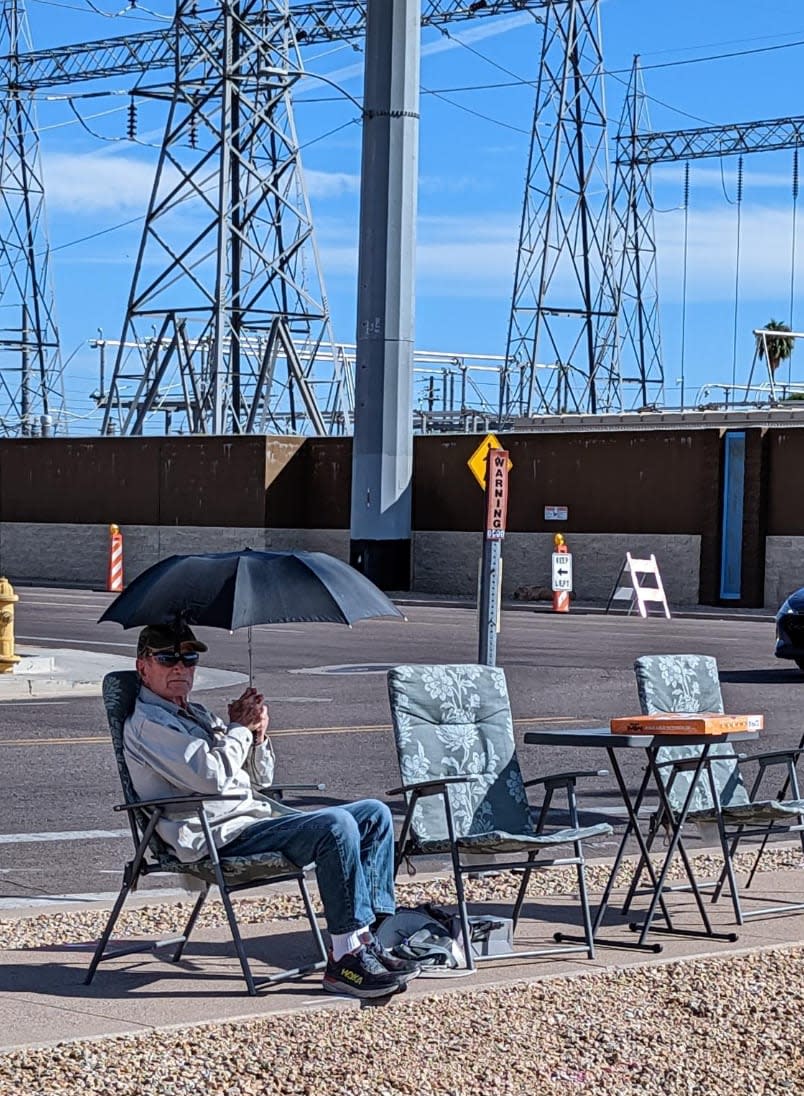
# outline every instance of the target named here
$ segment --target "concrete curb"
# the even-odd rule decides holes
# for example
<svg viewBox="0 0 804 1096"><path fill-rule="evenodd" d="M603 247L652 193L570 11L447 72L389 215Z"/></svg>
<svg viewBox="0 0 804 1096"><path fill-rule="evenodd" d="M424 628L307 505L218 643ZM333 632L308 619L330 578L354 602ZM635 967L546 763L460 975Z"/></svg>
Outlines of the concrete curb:
<svg viewBox="0 0 804 1096"><path fill-rule="evenodd" d="M70 648L34 648L27 645L24 657L27 663L42 657L50 668L45 671L0 674L0 701L23 700L61 696L100 696L103 677L111 671L133 669L132 657ZM247 684L248 675L235 672L204 667L198 669L195 692Z"/></svg>
<svg viewBox="0 0 804 1096"><path fill-rule="evenodd" d="M721 620L758 621L774 622L775 614L765 609L731 609L727 607L707 606L684 606L676 608L670 606L673 618L689 619L698 618ZM397 606L419 606L431 608L458 608L476 610L476 602L473 598L451 597L444 595L419 595L409 592L391 592L389 596ZM572 601L570 614L609 616L613 619L639 618L620 610L607 613L605 604ZM519 611L552 614L552 608L549 602L504 599L501 606L504 611Z"/></svg>

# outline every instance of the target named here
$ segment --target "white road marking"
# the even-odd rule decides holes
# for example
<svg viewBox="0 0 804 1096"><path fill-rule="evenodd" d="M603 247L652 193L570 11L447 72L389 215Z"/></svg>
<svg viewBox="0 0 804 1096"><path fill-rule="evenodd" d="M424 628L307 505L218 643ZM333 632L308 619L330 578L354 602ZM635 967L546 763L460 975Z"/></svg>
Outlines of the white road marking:
<svg viewBox="0 0 804 1096"><path fill-rule="evenodd" d="M131 638L128 642L106 641L94 638L80 637L54 637L38 635L17 635L17 639L29 642L49 642L62 644L80 649L85 646L104 646L134 648L136 645L138 629L133 629ZM293 634L302 635L308 634L305 630L288 628L282 625L259 625L254 628L255 632L273 628L281 629L283 635ZM239 639L246 640L245 629L239 629ZM219 629L223 634L234 635L223 630Z"/></svg>
<svg viewBox="0 0 804 1096"><path fill-rule="evenodd" d="M282 703L333 703L332 698L297 697L283 697L269 696L269 701L271 705Z"/></svg>
<svg viewBox="0 0 804 1096"><path fill-rule="evenodd" d="M70 703L67 701L40 700L31 699L29 700L11 700L3 702L4 707L15 706L56 706L60 705L65 706Z"/></svg>
<svg viewBox="0 0 804 1096"><path fill-rule="evenodd" d="M289 628L285 625L280 623L265 623L267 624L253 625L254 632L270 629L276 629L283 634L296 634L303 635L307 634L307 630L300 628ZM241 633L244 639L246 635L246 629L237 629ZM316 622L309 622L312 624L318 626Z"/></svg>
<svg viewBox="0 0 804 1096"><path fill-rule="evenodd" d="M51 832L0 834L0 844L35 843L118 838L131 835L129 829L121 830L94 830Z"/></svg>
<svg viewBox="0 0 804 1096"><path fill-rule="evenodd" d="M98 599L105 598L112 600L110 595L100 592L95 594L91 591L80 591L62 592L54 590L40 588L34 589L22 589L15 587L21 599L36 601L45 598L58 599L57 603L69 604L76 600L82 600L89 604L95 605L100 603Z"/></svg>
<svg viewBox="0 0 804 1096"><path fill-rule="evenodd" d="M81 650L85 646L108 646L132 649L136 648L136 635L127 642L117 642L71 637L58 637L22 635L17 635L17 639L28 642L46 642L57 643L73 647L77 650Z"/></svg>

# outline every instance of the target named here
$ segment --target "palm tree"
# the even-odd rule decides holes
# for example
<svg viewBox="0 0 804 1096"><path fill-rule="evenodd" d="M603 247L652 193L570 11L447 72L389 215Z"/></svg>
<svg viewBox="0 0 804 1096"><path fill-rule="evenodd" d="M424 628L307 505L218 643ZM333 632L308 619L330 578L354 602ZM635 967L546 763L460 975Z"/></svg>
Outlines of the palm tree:
<svg viewBox="0 0 804 1096"><path fill-rule="evenodd" d="M767 358L772 374L776 370L780 362L789 358L794 346L794 338L783 334L775 335L766 334L770 332L778 332L783 333L790 332L791 328L783 322L772 319L765 326L763 330L756 335L758 356L762 360L767 353Z"/></svg>

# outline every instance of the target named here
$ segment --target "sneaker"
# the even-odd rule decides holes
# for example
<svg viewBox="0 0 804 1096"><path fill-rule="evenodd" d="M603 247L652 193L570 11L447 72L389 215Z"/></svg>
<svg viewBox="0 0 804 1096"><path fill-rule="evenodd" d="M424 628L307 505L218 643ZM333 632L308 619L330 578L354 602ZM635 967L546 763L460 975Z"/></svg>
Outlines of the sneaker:
<svg viewBox="0 0 804 1096"><path fill-rule="evenodd" d="M414 960L397 957L373 937L365 946L380 962L388 971L397 975L407 982L421 974L421 964Z"/></svg>
<svg viewBox="0 0 804 1096"><path fill-rule="evenodd" d="M336 962L330 953L323 979L323 989L329 992L348 995L359 998L372 998L391 995L405 988L406 979L388 969L367 946L363 946L356 952L348 953Z"/></svg>

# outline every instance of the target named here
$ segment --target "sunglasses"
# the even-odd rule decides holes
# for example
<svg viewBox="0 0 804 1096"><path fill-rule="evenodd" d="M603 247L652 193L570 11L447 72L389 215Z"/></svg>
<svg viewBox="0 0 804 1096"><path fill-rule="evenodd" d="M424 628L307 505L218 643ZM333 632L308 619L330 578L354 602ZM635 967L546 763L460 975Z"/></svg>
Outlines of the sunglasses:
<svg viewBox="0 0 804 1096"><path fill-rule="evenodd" d="M199 652L195 651L187 652L163 651L152 653L148 656L155 660L159 665L168 667L175 666L180 662L185 666L195 666L199 661Z"/></svg>

